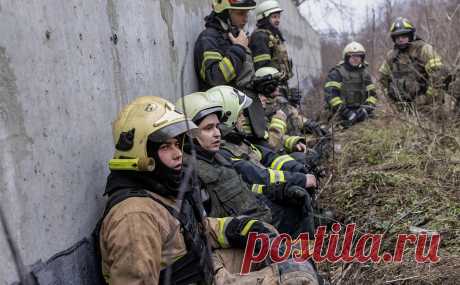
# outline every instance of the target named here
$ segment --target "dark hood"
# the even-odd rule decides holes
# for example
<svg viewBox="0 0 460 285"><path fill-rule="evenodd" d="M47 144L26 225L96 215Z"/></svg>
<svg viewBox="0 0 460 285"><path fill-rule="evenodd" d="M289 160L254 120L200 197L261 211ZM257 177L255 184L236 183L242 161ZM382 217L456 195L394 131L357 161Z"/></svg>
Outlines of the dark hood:
<svg viewBox="0 0 460 285"><path fill-rule="evenodd" d="M123 171L111 171L108 177L105 190L104 195L109 195L119 190L126 189L142 189L153 192L166 197L170 196L175 197L178 191L178 186L177 188L166 185L159 182L157 180L153 173L149 172Z"/></svg>

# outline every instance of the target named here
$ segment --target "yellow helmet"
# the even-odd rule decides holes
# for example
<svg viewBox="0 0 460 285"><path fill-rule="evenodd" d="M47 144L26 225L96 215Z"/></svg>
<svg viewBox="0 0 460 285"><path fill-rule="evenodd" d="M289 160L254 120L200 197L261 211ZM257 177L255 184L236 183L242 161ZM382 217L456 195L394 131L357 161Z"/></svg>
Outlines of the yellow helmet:
<svg viewBox="0 0 460 285"><path fill-rule="evenodd" d="M226 10L232 9L237 10L251 10L255 8L257 3L253 0L213 0L212 5L213 9L216 13L220 13Z"/></svg>
<svg viewBox="0 0 460 285"><path fill-rule="evenodd" d="M191 121L187 121L183 114L177 111L172 103L162 98L155 96L145 96L137 98L124 107L112 125L113 135L115 149L114 159L110 160L109 165L110 169L115 170L123 170L154 171L155 160L147 155L147 142L150 141L160 143L164 142L168 139L173 138L190 130L192 135L196 134L198 130L197 126Z"/></svg>
<svg viewBox="0 0 460 285"><path fill-rule="evenodd" d="M345 46L345 47L342 55L344 59L347 55L355 54L364 56L366 53L366 51L363 45L355 41L354 41Z"/></svg>
<svg viewBox="0 0 460 285"><path fill-rule="evenodd" d="M256 20L260 20L269 16L274 13L278 12L282 12L283 10L280 6L278 1L276 0L267 0L258 4L255 10L256 16Z"/></svg>
<svg viewBox="0 0 460 285"><path fill-rule="evenodd" d="M209 100L206 92L196 92L184 96L182 103L182 98L177 101L176 105L180 111L184 112L193 122L198 123L202 119L207 116L211 114L216 113L220 121L223 114L222 104L214 101ZM183 102L185 106L185 110L182 110L183 106Z"/></svg>
<svg viewBox="0 0 460 285"><path fill-rule="evenodd" d="M252 103L252 99L246 95L242 91L230 86L223 85L219 86L216 86L206 91L207 97L210 101L215 102L222 106L225 118L223 124L229 127L233 128L236 124L239 115L245 108L249 107Z"/></svg>

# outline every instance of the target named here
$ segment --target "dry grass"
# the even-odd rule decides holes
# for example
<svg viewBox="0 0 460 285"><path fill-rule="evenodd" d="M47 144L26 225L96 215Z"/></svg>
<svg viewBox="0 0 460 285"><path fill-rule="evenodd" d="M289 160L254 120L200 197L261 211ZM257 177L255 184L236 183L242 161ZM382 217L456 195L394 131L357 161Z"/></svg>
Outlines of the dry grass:
<svg viewBox="0 0 460 285"><path fill-rule="evenodd" d="M381 251L393 251L396 236L401 233L408 233L411 226L439 232L442 238L440 251L441 261L435 264L417 264L409 252L403 263L361 264L357 263L336 265L326 264L320 265L321 270L327 272L333 284L458 284L460 276L460 128L452 120L436 123L411 116L397 114L391 111L381 111L377 118L355 126L345 131L336 131L334 141L341 148L328 163L333 171L333 178L322 190L319 200L322 206L335 209L338 215L337 219L345 224L353 222L361 232L384 233L384 242Z"/></svg>

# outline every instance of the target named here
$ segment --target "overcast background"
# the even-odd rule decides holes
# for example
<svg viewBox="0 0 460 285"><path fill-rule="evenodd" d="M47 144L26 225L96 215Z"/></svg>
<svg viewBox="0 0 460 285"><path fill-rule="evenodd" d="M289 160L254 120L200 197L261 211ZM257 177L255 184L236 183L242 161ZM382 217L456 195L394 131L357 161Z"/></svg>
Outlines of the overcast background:
<svg viewBox="0 0 460 285"><path fill-rule="evenodd" d="M300 11L318 32L325 32L331 29L335 30L338 32L349 32L353 33L358 31L362 23L366 21L367 13L371 18L372 12L372 8L375 8L383 0L349 0L345 1L339 0L326 1L310 0L306 0L300 7ZM338 7L332 3L337 3L339 7Z"/></svg>

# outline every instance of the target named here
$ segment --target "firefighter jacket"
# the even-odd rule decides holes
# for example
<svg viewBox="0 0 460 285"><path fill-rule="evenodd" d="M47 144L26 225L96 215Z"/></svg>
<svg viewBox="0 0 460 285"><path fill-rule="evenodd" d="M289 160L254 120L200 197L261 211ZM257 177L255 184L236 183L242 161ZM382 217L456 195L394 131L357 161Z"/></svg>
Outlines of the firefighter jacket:
<svg viewBox="0 0 460 285"><path fill-rule="evenodd" d="M248 87L252 81L254 70L250 49L243 46L232 43L228 35L232 28L228 23L228 21L221 15L213 12L205 18L205 25L206 29L199 35L194 48L194 63L195 71L199 80L199 90L204 91L210 88L219 85L228 85L243 89Z"/></svg>
<svg viewBox="0 0 460 285"><path fill-rule="evenodd" d="M335 112L342 105L353 108L359 107L362 105L368 105L373 106L377 104L376 93L376 88L373 82L366 63L357 67L353 67L347 63L341 62L329 71L326 82L324 86L325 96L326 103L331 110Z"/></svg>
<svg viewBox="0 0 460 285"><path fill-rule="evenodd" d="M199 239L206 240L212 251L206 260L198 260L182 264L181 269L185 270L189 277L192 269L201 263L210 263L213 270L210 272L214 280L214 284L278 284L276 280L284 280L281 284L298 284L313 285L318 284L315 272L311 267L296 268L294 263L290 261L271 265L245 275L240 275L238 271L241 265L242 251L237 249L231 249L225 234L226 226L232 218L210 218L202 217L200 221L193 201L187 192L183 204L182 216L186 216L190 227L183 225L173 213L180 212L176 205L176 199L171 196L165 196L157 193L162 192L164 185L151 186L144 184L139 185L136 181L123 179L112 186L118 188L117 191L128 191L140 187L148 192L148 196L140 197L131 197L120 202L112 207L103 220L100 233L100 244L103 274L107 283L113 285L150 285L163 284L162 274L167 266L181 262L190 256L190 248L188 235L199 233ZM180 269L173 267L171 276L174 284L187 284L191 280L187 278L181 282L177 282L181 277ZM203 248L201 254L210 252ZM203 282L191 281L191 283L203 284Z"/></svg>
<svg viewBox="0 0 460 285"><path fill-rule="evenodd" d="M286 135L287 124L286 123L286 115L273 114L269 117L265 116L267 123L268 128L264 130L264 135L262 139L254 135L254 130L246 113L244 119L242 123L242 128L244 133L249 141L254 144L263 146L271 149L276 152L284 151L285 150L289 153L296 151L295 146L299 143L305 141L305 138L301 136L292 136Z"/></svg>
<svg viewBox="0 0 460 285"><path fill-rule="evenodd" d="M379 80L384 89L385 94L393 100L397 102L414 102L417 96L425 95L434 97L440 93L445 86L444 82L447 76L447 70L440 57L435 51L432 46L419 39L417 39L411 43L407 49L401 50L396 47L392 50L388 52L384 61L379 70L380 76Z"/></svg>
<svg viewBox="0 0 460 285"><path fill-rule="evenodd" d="M235 131L224 137L225 140L220 148L231 154L230 158L242 159L251 161L256 165L260 167L292 172L307 173L305 166L301 163L300 163L288 154L281 155L266 147L259 145L253 144L249 141L241 134Z"/></svg>
<svg viewBox="0 0 460 285"><path fill-rule="evenodd" d="M281 110L285 113L286 117L286 134L292 136L301 136L303 133L303 127L307 119L302 115L300 113L298 109L290 104L288 100L283 96L277 96L274 98L268 98L266 105L266 107L270 110L265 114L273 114L273 111L269 111L272 110Z"/></svg>
<svg viewBox="0 0 460 285"><path fill-rule="evenodd" d="M288 155L277 156L273 156L269 167L262 165L262 159L258 158L263 155L263 151L272 154L272 152L262 147L257 147L253 145L238 145L227 142L224 142L219 153L231 161L233 166L247 184L251 186L251 191L258 193L263 193L263 187L273 185L284 184L288 187L295 185L303 188L306 184L306 177L305 172L292 172L281 169L288 169L290 168L298 170L305 171L304 167Z"/></svg>
<svg viewBox="0 0 460 285"><path fill-rule="evenodd" d="M249 46L252 52L255 71L262 67L273 67L279 70L283 74L281 78L285 85L289 79L293 77L292 68L292 62L289 58L285 41L281 33L278 29L273 27L269 23L265 23L262 25L258 25L259 27L252 33Z"/></svg>

